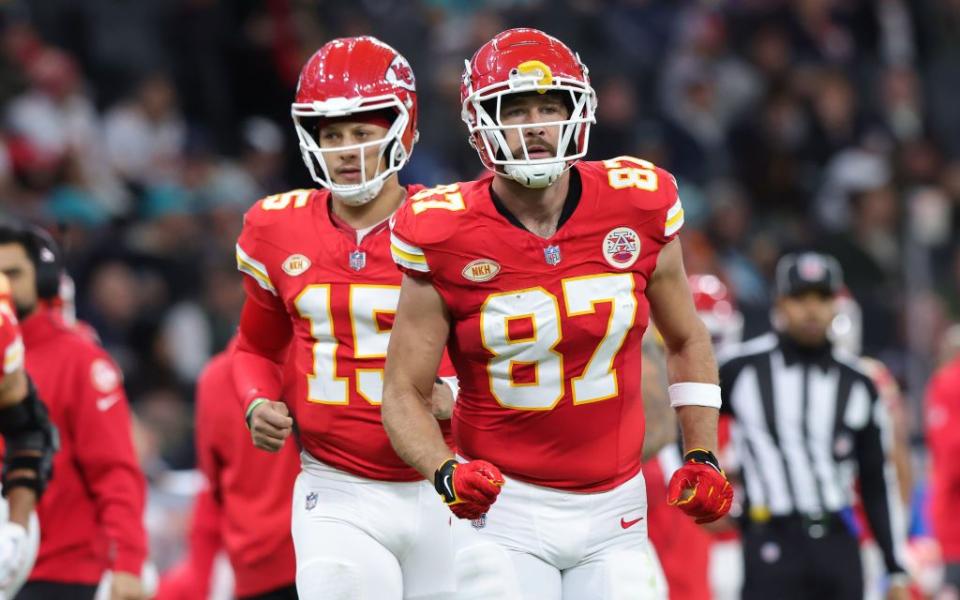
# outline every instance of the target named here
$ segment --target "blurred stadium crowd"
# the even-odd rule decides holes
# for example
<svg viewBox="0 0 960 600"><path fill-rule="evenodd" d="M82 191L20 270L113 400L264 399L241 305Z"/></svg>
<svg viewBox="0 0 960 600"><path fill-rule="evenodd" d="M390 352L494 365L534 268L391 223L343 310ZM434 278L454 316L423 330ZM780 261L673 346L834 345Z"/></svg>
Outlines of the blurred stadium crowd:
<svg viewBox="0 0 960 600"><path fill-rule="evenodd" d="M262 195L310 185L300 159L288 112L300 66L315 49L333 37L371 33L408 57L418 78L421 139L402 179L430 184L474 177L478 165L458 112L462 60L497 32L518 25L538 27L565 40L589 64L600 107L590 146L591 159L630 154L649 159L677 175L687 215L684 242L688 272L720 274L734 292L750 337L769 326L769 278L778 255L793 248L815 246L838 257L862 314L862 351L883 360L905 387L912 407L910 429L921 447L921 400L930 372L958 340L949 327L960 311L960 249L956 206L960 200L960 3L955 0L719 0L711 2L651 0L358 0L351 2L286 0L218 2L214 0L29 0L0 5L0 211L46 224L62 242L76 286L76 314L94 326L125 374L145 469L153 482L153 555L162 570L178 553L186 503L170 471L192 468L192 387L203 365L232 335L244 297L232 254L244 210Z"/></svg>

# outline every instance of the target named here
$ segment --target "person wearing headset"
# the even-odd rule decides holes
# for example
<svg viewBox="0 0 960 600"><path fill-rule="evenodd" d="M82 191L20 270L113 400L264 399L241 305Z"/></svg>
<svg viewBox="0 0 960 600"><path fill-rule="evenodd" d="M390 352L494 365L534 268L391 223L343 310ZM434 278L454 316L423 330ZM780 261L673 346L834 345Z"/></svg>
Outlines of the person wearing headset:
<svg viewBox="0 0 960 600"><path fill-rule="evenodd" d="M26 369L49 410L51 420L60 432L60 449L53 461L55 476L36 508L41 530L38 559L17 600L56 598L64 600L93 598L103 573L112 569L111 600L139 600L145 597L140 578L147 551L143 517L146 485L134 451L131 433L131 419L120 372L107 353L88 336L63 321L60 311L47 305L58 293L62 267L58 246L45 231L27 224L0 222L0 270L10 281L13 303L23 336Z"/></svg>

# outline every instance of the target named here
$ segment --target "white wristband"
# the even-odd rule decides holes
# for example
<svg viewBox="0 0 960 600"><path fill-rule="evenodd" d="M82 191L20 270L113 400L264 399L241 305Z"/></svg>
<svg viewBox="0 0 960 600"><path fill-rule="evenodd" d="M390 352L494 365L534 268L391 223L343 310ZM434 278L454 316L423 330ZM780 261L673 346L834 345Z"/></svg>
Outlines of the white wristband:
<svg viewBox="0 0 960 600"><path fill-rule="evenodd" d="M676 408L682 406L701 406L719 409L721 406L721 391L718 385L705 383L693 382L683 382L669 385L668 392L672 408Z"/></svg>

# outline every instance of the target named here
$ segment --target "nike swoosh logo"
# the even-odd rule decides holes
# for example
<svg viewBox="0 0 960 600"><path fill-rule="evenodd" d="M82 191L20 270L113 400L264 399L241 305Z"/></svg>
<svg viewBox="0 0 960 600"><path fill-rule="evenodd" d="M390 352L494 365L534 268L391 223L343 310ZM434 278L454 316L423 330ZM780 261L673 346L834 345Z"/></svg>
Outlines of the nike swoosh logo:
<svg viewBox="0 0 960 600"><path fill-rule="evenodd" d="M452 487L451 481L451 477L452 476L448 475L444 477L443 483L444 487L447 491L450 497L457 498Z"/></svg>
<svg viewBox="0 0 960 600"><path fill-rule="evenodd" d="M119 393L115 393L110 395L97 399L96 404L97 408L102 412L104 412L108 410L117 403L121 399L121 395Z"/></svg>
<svg viewBox="0 0 960 600"><path fill-rule="evenodd" d="M627 529L632 526L644 519L644 516L636 519L628 521L623 518L621 518L620 524L623 529Z"/></svg>

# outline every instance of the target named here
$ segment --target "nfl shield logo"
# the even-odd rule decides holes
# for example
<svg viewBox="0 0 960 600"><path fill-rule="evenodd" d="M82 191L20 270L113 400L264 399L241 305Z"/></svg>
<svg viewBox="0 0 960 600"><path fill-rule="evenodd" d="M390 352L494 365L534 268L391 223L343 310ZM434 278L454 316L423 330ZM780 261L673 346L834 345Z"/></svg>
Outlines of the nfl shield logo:
<svg viewBox="0 0 960 600"><path fill-rule="evenodd" d="M561 260L561 256L560 249L557 245L552 245L544 248L544 254L545 262L549 265L553 266L558 264Z"/></svg>
<svg viewBox="0 0 960 600"><path fill-rule="evenodd" d="M365 266L366 260L366 256L364 251L356 250L351 252L349 256L349 262L350 266L353 270L358 271L362 270Z"/></svg>
<svg viewBox="0 0 960 600"><path fill-rule="evenodd" d="M305 506L306 510L310 511L317 505L318 499L318 494L315 492L310 492L306 498Z"/></svg>
<svg viewBox="0 0 960 600"><path fill-rule="evenodd" d="M486 514L483 514L478 518L471 521L471 525L478 530L484 528L486 523Z"/></svg>

